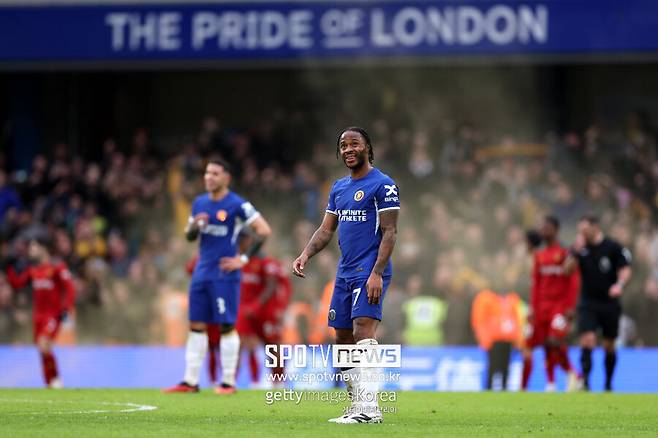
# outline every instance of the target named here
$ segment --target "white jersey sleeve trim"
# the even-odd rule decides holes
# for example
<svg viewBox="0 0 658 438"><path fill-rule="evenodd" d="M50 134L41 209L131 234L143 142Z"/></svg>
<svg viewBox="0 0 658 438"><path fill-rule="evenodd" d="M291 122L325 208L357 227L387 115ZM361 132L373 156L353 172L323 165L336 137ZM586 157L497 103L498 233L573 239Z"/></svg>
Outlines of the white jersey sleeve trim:
<svg viewBox="0 0 658 438"><path fill-rule="evenodd" d="M384 211L391 210L398 210L401 208L398 206L392 206L394 207L390 207L379 209L378 208L378 213L380 213Z"/></svg>
<svg viewBox="0 0 658 438"><path fill-rule="evenodd" d="M257 211L251 215L244 223L245 226L249 226L252 223L258 218L262 216L261 215L260 212Z"/></svg>
<svg viewBox="0 0 658 438"><path fill-rule="evenodd" d="M335 211L333 211L328 209L324 211L327 213L329 213L333 215L338 216L338 213Z"/></svg>

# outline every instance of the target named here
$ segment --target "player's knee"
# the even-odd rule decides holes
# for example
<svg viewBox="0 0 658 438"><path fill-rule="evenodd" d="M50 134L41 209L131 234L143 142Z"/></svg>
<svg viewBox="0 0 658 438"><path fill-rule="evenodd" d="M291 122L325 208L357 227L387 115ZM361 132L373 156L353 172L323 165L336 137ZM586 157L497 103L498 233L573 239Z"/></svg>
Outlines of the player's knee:
<svg viewBox="0 0 658 438"><path fill-rule="evenodd" d="M336 329L335 332L335 340L336 344L350 344L354 343L353 333L353 329Z"/></svg>
<svg viewBox="0 0 658 438"><path fill-rule="evenodd" d="M37 347L40 352L41 353L46 354L51 352L51 347L49 339L46 337L40 337L37 341Z"/></svg>
<svg viewBox="0 0 658 438"><path fill-rule="evenodd" d="M207 324L203 322L190 322L190 331L203 333L207 331Z"/></svg>
<svg viewBox="0 0 658 438"><path fill-rule="evenodd" d="M220 327L220 333L223 334L227 334L234 330L235 327L234 324L221 324Z"/></svg>
<svg viewBox="0 0 658 438"><path fill-rule="evenodd" d="M368 318L356 318L353 322L353 337L355 342L365 339L374 339L378 321L374 319Z"/></svg>

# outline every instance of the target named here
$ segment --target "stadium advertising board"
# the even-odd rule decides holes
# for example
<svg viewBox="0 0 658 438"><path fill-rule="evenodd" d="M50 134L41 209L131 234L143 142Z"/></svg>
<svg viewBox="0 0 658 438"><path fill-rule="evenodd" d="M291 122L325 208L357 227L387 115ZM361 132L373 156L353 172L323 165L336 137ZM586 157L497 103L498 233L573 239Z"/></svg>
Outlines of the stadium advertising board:
<svg viewBox="0 0 658 438"><path fill-rule="evenodd" d="M62 372L69 387L93 388L130 388L159 387L165 382L177 379L180 372L180 358L185 352L180 348L149 346L78 346L74 347L57 347L56 352L61 361ZM397 368L383 368L382 390L390 391L405 390L446 391L478 391L484 388L487 367L486 354L476 347L403 347L401 353L401 366ZM658 381L655 377L655 368L658 361L658 348L635 349L623 348L618 351L618 368L614 378L615 391L624 392L658 392ZM298 390L325 390L333 388L337 384L331 361L324 361L320 348L305 347L303 364L293 355L286 362L286 387ZM30 346L0 346L0 367L4 370L0 377L0 387L41 387L43 383L40 376L36 350ZM597 349L594 354L594 367L591 378L593 391L601 391L603 387L603 350ZM516 392L519 388L522 365L520 353L514 352L510 365L509 389ZM529 391L543 391L546 383L544 370L539 365L530 378ZM248 367L241 367L237 381L239 388L248 388L250 384ZM563 390L566 384L566 375L559 371L555 376L558 389ZM578 363L580 349L571 347L569 355L572 363ZM538 349L534 352L536 364L543 364L543 351ZM268 358L264 350L259 352L259 363L266 366ZM204 370L200 384L205 388L209 385L207 374ZM268 383L265 374L271 369L262 367L261 382ZM241 363L248 363L248 358L244 357Z"/></svg>
<svg viewBox="0 0 658 438"><path fill-rule="evenodd" d="M148 3L144 4L122 3L95 5L48 4L29 6L0 6L0 62L6 64L15 62L180 61L287 61L304 59L323 60L346 58L379 58L479 56L650 53L658 50L658 35L655 31L654 17L658 16L658 3L651 0L619 1L615 0L475 1L436 0L432 1L308 1L282 2Z"/></svg>

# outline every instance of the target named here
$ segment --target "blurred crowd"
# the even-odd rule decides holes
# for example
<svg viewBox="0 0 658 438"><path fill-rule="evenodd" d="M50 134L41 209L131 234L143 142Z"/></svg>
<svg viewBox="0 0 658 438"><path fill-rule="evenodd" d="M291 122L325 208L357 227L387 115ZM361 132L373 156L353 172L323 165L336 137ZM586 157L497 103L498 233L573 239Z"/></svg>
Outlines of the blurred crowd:
<svg viewBox="0 0 658 438"><path fill-rule="evenodd" d="M574 238L576 221L586 212L600 215L604 231L632 250L634 275L623 298L624 316L622 344L631 345L658 345L658 324L653 316L658 310L658 167L656 135L646 116L634 112L613 128L593 124L581 132L549 133L542 138L521 139L442 117L440 122L410 125L383 112L373 112L366 127L374 140L375 164L397 181L403 205L394 260L394 280L386 299L381 337L388 342L403 342L408 319L414 317L406 304L418 297L434 297L444 310L435 316L440 342L450 345L475 343L470 324L470 309L474 295L486 287L499 292L515 291L527 301L529 293L530 258L524 232L536 226L544 214L554 214L563 222L561 236L567 246ZM182 230L193 198L203 191L202 176L205 156L218 152L235 165L233 188L249 200L267 217L276 232L264 250L288 264L303 247L322 217L330 183L346 171L335 155L335 132L311 131L310 115L302 111L283 111L240 129L224 126L218 118L208 117L200 122L197 134L168 157L154 147L151 135L145 127L135 131L131 144L119 145L111 138L103 143L101 160L89 161L71 154L66 144L55 144L46 155L36 155L29 170L12 169L7 155L0 155L0 254L3 264L26 264L26 242L32 234L45 231L53 238L55 255L66 261L74 273L78 292L75 322L77 343L176 343L174 316L184 322L184 300L187 282L184 265L195 252L194 245L183 241ZM0 272L0 342L30 342L30 293L13 293ZM306 280L294 280L294 301L318 310L322 291L335 274L336 244L312 260ZM285 321L299 332L299 341L305 342L313 324L326 324L326 320L294 314Z"/></svg>

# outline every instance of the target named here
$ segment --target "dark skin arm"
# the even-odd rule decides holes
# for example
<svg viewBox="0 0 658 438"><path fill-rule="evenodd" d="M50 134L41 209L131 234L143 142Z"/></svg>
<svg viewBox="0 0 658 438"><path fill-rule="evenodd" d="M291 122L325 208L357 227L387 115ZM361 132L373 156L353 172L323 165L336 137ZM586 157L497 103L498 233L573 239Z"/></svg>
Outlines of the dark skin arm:
<svg viewBox="0 0 658 438"><path fill-rule="evenodd" d="M574 273L578 264L577 260L573 255L569 254L566 258L563 264L563 269L565 274L568 275Z"/></svg>
<svg viewBox="0 0 658 438"><path fill-rule="evenodd" d="M326 212L321 225L315 232L306 246L298 258L293 263L293 274L299 277L305 278L303 271L308 260L327 246L327 245L331 240L338 226L338 219L336 215Z"/></svg>
<svg viewBox="0 0 658 438"><path fill-rule="evenodd" d="M578 266L578 261L576 257L569 253L563 264L564 273L567 275L573 274ZM578 234L572 247L573 251L580 252L585 246L585 239L582 234Z"/></svg>
<svg viewBox="0 0 658 438"><path fill-rule="evenodd" d="M379 247L377 259L370 275L367 281L366 285L368 300L369 304L378 304L380 300L383 288L383 280L382 276L392 254L397 238L397 223L399 212L397 209L384 211L379 214L380 224L380 228L382 231L382 239Z"/></svg>

